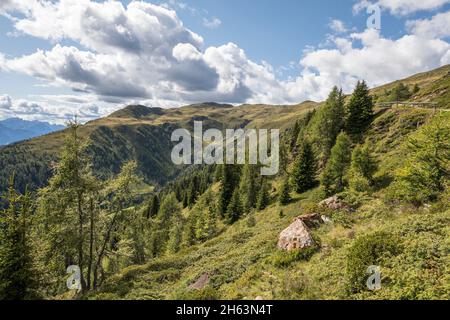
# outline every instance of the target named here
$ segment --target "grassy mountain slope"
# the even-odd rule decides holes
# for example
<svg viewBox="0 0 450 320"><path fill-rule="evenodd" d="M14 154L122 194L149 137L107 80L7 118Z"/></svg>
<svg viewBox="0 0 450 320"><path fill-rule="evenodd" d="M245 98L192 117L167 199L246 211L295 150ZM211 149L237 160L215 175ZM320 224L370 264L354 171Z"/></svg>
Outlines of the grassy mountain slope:
<svg viewBox="0 0 450 320"><path fill-rule="evenodd" d="M222 225L219 236L202 244L187 248L176 254L154 259L143 265L130 266L109 278L98 293L90 294L89 299L254 299L258 297L269 299L447 299L450 295L449 263L450 255L450 212L448 205L450 194L445 193L432 205L419 208L387 201L393 191L390 187L394 175L408 157L407 142L422 129L430 125L437 115L444 117L446 123L450 123L450 112L423 108L395 107L388 109L379 109L370 127L364 134L379 162L379 167L375 176L376 188L374 194L348 198L356 210L350 213L336 212L329 214L333 221L313 230L314 237L321 243L320 249L307 261L298 261L280 253L276 245L279 233L291 223L293 218L303 214L320 211L316 204L324 197L319 188L300 195L292 193L293 200L288 206L280 207L275 198L282 182L278 180L273 181L272 200L268 209L254 213L255 222L249 216L229 227ZM355 293L349 292L349 256L362 241L377 234L387 235L391 245L395 247L395 253L388 253L379 258L378 264L382 273L382 289L374 292L366 291ZM437 93L431 101L442 100L441 108L449 107L446 88L449 76L446 68L409 78L407 83L421 82L421 90L413 99L424 102L432 90ZM202 290L193 290L189 287L205 274L210 278L208 283ZM264 114L265 106L255 107L254 112ZM217 191L218 185L213 185L213 190ZM257 121L265 121L261 115ZM385 91L374 89L373 93Z"/></svg>
<svg viewBox="0 0 450 320"><path fill-rule="evenodd" d="M332 213L333 223L324 225L312 231L322 248L308 261L291 261L281 268L276 262L280 259L280 252L276 246L279 233L291 223L294 217L319 210L316 205L323 196L318 188L302 195L291 194L294 198L289 206L279 207L274 198L277 192L272 192L272 204L265 210L255 213L255 224L245 218L230 227L221 226L222 230L219 236L200 245L188 248L176 254L152 260L145 265L131 266L110 277L99 292L88 297L94 299L252 299L258 297L269 299L419 299L446 298L450 297L449 258L450 210L448 206L450 194L444 194L430 209L388 204L384 200L389 194L389 180L407 156L405 145L408 138L414 136L418 129L429 125L435 115L432 110L417 110L409 108L394 108L378 114L365 136L373 144L380 166L376 175L377 187L375 194L357 199L360 204L353 213ZM348 276L347 270L348 256L356 240L376 232L388 233L394 237L394 244L398 249L398 253L383 256L379 262L381 267L383 288L378 291L347 294ZM209 274L209 283L203 290L192 290L188 287L204 274ZM444 117L450 122L450 113L441 112ZM274 181L274 186L277 190L282 181Z"/></svg>
<svg viewBox="0 0 450 320"><path fill-rule="evenodd" d="M138 161L138 168L147 183L159 185L163 185L180 174L186 168L174 166L169 158L173 144L170 140L172 132L178 128L192 129L194 120L203 121L204 129L213 128L267 127L265 128L281 127L285 128L290 126L304 113L315 108L317 104L313 102L307 102L298 105L288 106L247 105L236 107L211 103L193 105L175 109L148 108L143 106L129 106L106 117L86 123L80 130L80 135L90 138L91 144L89 148L90 154L93 160L95 173L103 177L117 174L122 164L132 159ZM50 164L56 157L64 139L65 131L61 131L1 148L0 157L0 193L6 190L8 178L15 170L18 188L23 191L27 183L32 190L44 186L51 174Z"/></svg>
<svg viewBox="0 0 450 320"><path fill-rule="evenodd" d="M450 108L450 65L447 65L440 68L430 71L414 75L408 78L384 85L371 90L372 94L377 97L382 97L386 91L393 90L400 82L410 88L414 88L414 85L418 85L420 89L418 92L413 95L409 101L426 102L432 102L437 103L440 108Z"/></svg>

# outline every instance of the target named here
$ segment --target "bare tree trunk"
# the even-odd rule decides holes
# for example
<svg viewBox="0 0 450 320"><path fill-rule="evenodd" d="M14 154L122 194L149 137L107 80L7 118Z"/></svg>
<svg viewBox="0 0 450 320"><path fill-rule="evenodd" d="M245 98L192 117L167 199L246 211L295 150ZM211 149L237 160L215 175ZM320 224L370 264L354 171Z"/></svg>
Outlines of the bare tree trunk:
<svg viewBox="0 0 450 320"><path fill-rule="evenodd" d="M78 243L78 262L80 270L81 292L84 293L86 289L86 285L83 272L83 262L84 264L83 257L83 221L83 217L81 193L80 194L79 192L77 201L78 203L79 226L78 235L79 236Z"/></svg>
<svg viewBox="0 0 450 320"><path fill-rule="evenodd" d="M105 235L103 243L99 254L94 268L94 275L93 288L95 289L97 288L98 280L98 270L101 264L101 262L103 258L107 244L110 238L111 233L116 221L118 214L117 212L116 212L109 226Z"/></svg>
<svg viewBox="0 0 450 320"><path fill-rule="evenodd" d="M91 275L93 259L93 253L94 233L94 207L93 200L91 197L90 202L90 228L89 249L89 257L88 261L87 278L87 290L91 290Z"/></svg>

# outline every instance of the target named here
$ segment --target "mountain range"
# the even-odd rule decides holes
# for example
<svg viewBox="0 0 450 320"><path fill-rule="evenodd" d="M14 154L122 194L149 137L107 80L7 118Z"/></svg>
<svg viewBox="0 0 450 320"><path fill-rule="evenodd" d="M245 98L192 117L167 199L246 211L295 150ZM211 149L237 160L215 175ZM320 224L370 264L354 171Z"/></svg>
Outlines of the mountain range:
<svg viewBox="0 0 450 320"><path fill-rule="evenodd" d="M46 122L36 121L29 121L18 118L9 118L4 120L0 120L0 145L6 145L20 141L29 139L56 131L61 130L65 128L65 126L59 125L54 125Z"/></svg>
<svg viewBox="0 0 450 320"><path fill-rule="evenodd" d="M433 187L407 189L419 179L399 185L400 177L427 171L430 155L447 167L449 163L450 103L450 64L438 69L415 75L362 93L375 101L369 122L359 132L344 140L349 126L342 126L330 152L328 162L311 165L318 185L311 185L307 190L291 189L297 179L296 170L309 153L312 159L320 152L328 126L337 117L329 111L330 103L307 101L293 105L246 104L238 106L209 102L190 105L174 109L151 108L141 105L130 105L107 116L81 125L77 130L77 137L88 138L89 171L102 180L117 176L124 164L132 160L143 183L136 188L140 200L120 210L123 223L112 228L117 213L109 214L98 220L101 228L106 221L111 221L111 237L103 263L98 265L103 279L98 287L82 296L65 289L65 267L57 266L60 277L51 278L58 290L47 293L46 298L71 299L206 299L257 300L284 299L306 300L325 299L441 299L449 296L448 273L450 212L449 207L448 171L443 170L444 186L424 202L407 201L398 193L404 189L420 195ZM249 168L234 166L177 166L171 162L172 132L177 128L193 129L194 121L203 121L203 129L253 128L280 129L284 157L279 176L267 178L253 177L251 185L243 177L251 177ZM48 185L69 129L0 147L0 194L7 190L9 177L14 174L16 187L22 192L26 189L33 191ZM329 164L334 165L339 161L347 163L341 173L342 189L328 194L323 179ZM294 248L300 237L315 245L309 248L287 252L280 249L281 235L294 232ZM365 289L367 266L379 267L382 289L373 291ZM65 261L67 251L76 257L71 241L68 248L59 246L60 237L54 237L55 247L44 248L50 253L60 252L59 261ZM73 229L72 221L58 220L53 229L41 224L37 229L45 234L47 230L69 237L61 225ZM254 189L259 189L253 200L259 203L229 222L235 211L243 211L242 201ZM220 211L226 183L235 184L225 213ZM371 179L350 172L358 161L367 165ZM116 207L107 205L110 198L106 197L96 206L86 206L94 213ZM58 200L60 194L71 200L70 194L62 192L49 201L38 202L52 209L53 199ZM73 210L54 210L52 218L58 219L61 214L75 214ZM351 103L354 95L338 98L343 108ZM65 184L57 180L53 186L65 191ZM280 201L283 189L288 196L285 202ZM87 220L83 229L88 230Z"/></svg>

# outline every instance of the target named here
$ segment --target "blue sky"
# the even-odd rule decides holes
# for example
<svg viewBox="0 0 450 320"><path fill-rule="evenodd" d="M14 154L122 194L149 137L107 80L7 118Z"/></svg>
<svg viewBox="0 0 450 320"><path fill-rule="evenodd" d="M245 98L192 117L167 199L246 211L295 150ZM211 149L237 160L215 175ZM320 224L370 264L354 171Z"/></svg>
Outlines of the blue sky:
<svg viewBox="0 0 450 320"><path fill-rule="evenodd" d="M235 103L267 103L284 104L297 103L307 99L323 100L333 85L339 85L348 93L358 79L364 79L373 86L446 64L450 62L450 0L372 0L301 0L192 0L138 1L48 0L5 0L0 6L0 118L15 116L61 122L75 114L86 120L105 115L129 103L143 103L150 106L174 107L201 101L213 101ZM381 30L368 29L366 6L376 4L381 10Z"/></svg>

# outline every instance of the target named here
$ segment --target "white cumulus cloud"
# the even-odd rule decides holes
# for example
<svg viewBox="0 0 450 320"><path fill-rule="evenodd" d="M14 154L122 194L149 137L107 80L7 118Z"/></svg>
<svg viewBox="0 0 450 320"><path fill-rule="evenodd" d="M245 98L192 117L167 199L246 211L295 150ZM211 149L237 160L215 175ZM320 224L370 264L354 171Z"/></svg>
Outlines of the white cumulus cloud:
<svg viewBox="0 0 450 320"><path fill-rule="evenodd" d="M353 9L356 13L364 9L368 6L372 4L376 4L383 8L389 10L392 14L399 15L405 15L420 11L424 11L433 10L437 9L450 2L450 0L380 0L376 1L360 0L354 5Z"/></svg>
<svg viewBox="0 0 450 320"><path fill-rule="evenodd" d="M38 50L34 53L18 57L4 57L0 52L0 69L10 72L19 72L41 80L44 84L69 88L75 91L75 95L45 96L33 97L28 101L12 101L0 96L0 107L9 105L13 112L30 115L33 111L41 117L53 117L60 119L78 114L86 120L107 114L127 103L138 103L161 107L171 107L193 102L210 101L233 103L268 103L281 104L324 99L334 85L342 86L349 93L358 79L364 79L372 86L378 85L450 63L450 44L443 39L437 39L439 29L448 17L439 14L429 20L420 20L407 23L411 34L395 39L384 38L379 32L372 30L349 34L346 25L338 20L332 21L331 26L336 32L331 38L333 44L324 48L309 48L299 60L300 75L284 80L278 79L273 67L266 62L252 61L240 47L233 43L216 46L205 47L202 37L185 27L174 10L142 1L132 1L126 6L115 0L96 2L91 0L29 1L9 0L0 4L0 12L11 20L17 32L48 40L54 45L50 50ZM392 9L401 8L391 1ZM70 46L61 40L70 40Z"/></svg>
<svg viewBox="0 0 450 320"><path fill-rule="evenodd" d="M203 18L203 25L208 28L213 29L218 28L222 23L223 22L219 19L215 17L211 19L205 18Z"/></svg>
<svg viewBox="0 0 450 320"><path fill-rule="evenodd" d="M329 23L329 28L330 26L331 30L337 33L344 33L348 31L343 21L335 19L334 19Z"/></svg>
<svg viewBox="0 0 450 320"><path fill-rule="evenodd" d="M418 35L430 38L444 38L450 36L450 11L444 13L440 13L434 16L430 19L426 19L416 20L407 21L406 25L408 30L412 33Z"/></svg>

